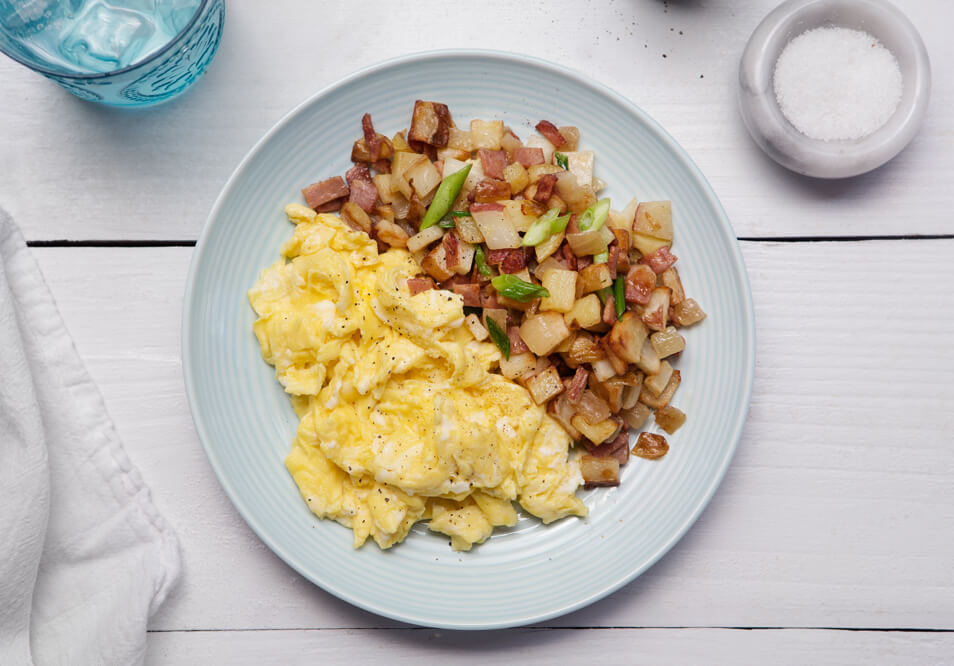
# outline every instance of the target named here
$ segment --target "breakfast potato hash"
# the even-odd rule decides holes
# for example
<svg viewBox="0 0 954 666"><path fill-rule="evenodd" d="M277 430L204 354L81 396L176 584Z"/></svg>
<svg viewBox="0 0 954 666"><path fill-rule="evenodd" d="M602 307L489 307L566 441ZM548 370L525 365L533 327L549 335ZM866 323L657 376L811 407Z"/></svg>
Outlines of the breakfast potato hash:
<svg viewBox="0 0 954 666"><path fill-rule="evenodd" d="M670 201L631 201L620 211L598 195L605 183L594 176L594 152L579 149L580 130L542 120L525 142L500 120L472 120L467 128L458 127L444 104L417 100L408 129L388 137L376 131L367 113L350 155L354 165L346 174L317 182L301 190L308 207L290 205L289 216L297 224L295 238L282 249L285 258L264 273L250 295L259 319L255 328L265 356L293 399L302 423L288 466L313 511L354 528L356 545L370 535L384 548L402 539L416 520L430 520L428 528L450 534L454 548L465 549L485 539L496 525L513 525L512 499L546 521L586 511L573 494L581 479L586 487L615 485L630 455L629 432L641 428L651 415L664 431L674 433L687 417L671 403L682 377L673 364L686 346L679 329L701 321L706 313L684 290L671 248L674 234ZM663 436L642 433L631 453L649 459L665 456L669 446ZM568 456L571 440L586 452Z"/></svg>

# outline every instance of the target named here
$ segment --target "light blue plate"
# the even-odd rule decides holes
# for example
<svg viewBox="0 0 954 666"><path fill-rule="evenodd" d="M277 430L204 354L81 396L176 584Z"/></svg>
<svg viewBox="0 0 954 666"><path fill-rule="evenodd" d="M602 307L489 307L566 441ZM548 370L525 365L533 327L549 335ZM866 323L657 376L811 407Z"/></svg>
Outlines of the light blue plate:
<svg viewBox="0 0 954 666"><path fill-rule="evenodd" d="M754 320L746 273L734 233L716 197L688 156L658 124L627 100L577 74L542 61L498 52L445 51L403 57L359 72L315 95L280 121L244 159L218 197L196 248L186 289L182 340L185 381L197 431L222 485L248 524L279 557L323 589L366 610L411 623L443 628L484 629L521 625L565 614L600 599L634 579L673 546L701 512L721 480L737 445L748 407L754 367ZM300 200L300 187L349 169L351 144L360 134L360 117L370 111L377 129L387 134L407 127L415 99L446 102L457 120L501 118L524 138L540 118L580 127L583 147L596 150L597 175L609 183L607 193L619 209L632 197L672 200L676 227L675 250L687 292L710 313L706 322L687 330L688 348L677 364L684 376L674 403L688 414L688 423L670 438L671 450L661 462L631 458L619 488L580 492L591 512L588 520L567 519L546 527L528 517L468 553L453 553L446 538L417 527L404 543L384 552L371 543L355 552L350 529L312 517L282 464L298 424L287 397L262 359L252 331L253 315L245 294L261 270L278 259L280 245L294 231L282 212L287 203Z"/></svg>

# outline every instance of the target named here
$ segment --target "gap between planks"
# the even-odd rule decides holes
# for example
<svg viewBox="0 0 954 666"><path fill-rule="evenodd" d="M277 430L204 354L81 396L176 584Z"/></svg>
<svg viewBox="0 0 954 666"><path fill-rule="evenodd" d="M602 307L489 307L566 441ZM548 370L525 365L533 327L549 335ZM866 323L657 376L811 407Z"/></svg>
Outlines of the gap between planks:
<svg viewBox="0 0 954 666"><path fill-rule="evenodd" d="M27 246L37 248L79 247L84 248L110 248L115 247L128 248L175 247L195 247L197 240L126 240L116 239L94 240L73 240L59 239L57 240L37 240L27 241ZM821 242L854 242L896 240L941 240L954 239L954 234L916 234L912 235L878 235L856 236L790 236L738 237L737 241L744 242L816 243Z"/></svg>

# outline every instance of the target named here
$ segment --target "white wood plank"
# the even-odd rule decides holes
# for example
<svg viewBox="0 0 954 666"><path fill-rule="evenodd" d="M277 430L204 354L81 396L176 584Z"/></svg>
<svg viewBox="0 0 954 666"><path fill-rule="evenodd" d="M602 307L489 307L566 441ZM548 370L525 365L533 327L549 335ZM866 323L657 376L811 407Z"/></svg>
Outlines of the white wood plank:
<svg viewBox="0 0 954 666"><path fill-rule="evenodd" d="M954 65L954 43L948 35L954 7L944 0L912 0L903 7L923 35L936 72L931 106L922 130L911 146L887 167L846 182L823 182L798 177L773 164L750 140L738 115L735 84L739 56L751 31L778 0L750 2L662 2L651 0L582 3L571 0L522 3L492 0L471 5L463 12L441 0L420 0L412 13L401 3L378 0L343 4L279 0L274 2L230 2L222 47L208 74L189 95L164 107L140 112L110 110L79 101L9 59L0 58L0 78L4 83L0 116L0 204L11 211L30 239L195 239L219 189L242 156L269 127L302 99L354 70L390 57L427 49L459 47L513 49L575 68L630 98L656 118L681 142L709 178L741 236L951 233L954 189L938 185L954 181L954 113L954 77L942 75ZM381 47L366 48L364 35L387 35Z"/></svg>
<svg viewBox="0 0 954 666"><path fill-rule="evenodd" d="M805 630L659 629L522 630L468 633L401 629L393 630L341 630L162 633L150 633L146 661L147 666L188 663L248 665L267 663L299 664L386 663L392 666L447 663L480 666L488 663L553 664L678 664L787 665L832 665L867 664L916 666L949 663L954 655L954 634Z"/></svg>
<svg viewBox="0 0 954 666"><path fill-rule="evenodd" d="M954 459L951 454L954 413L954 353L949 332L954 328L954 240L893 242L742 244L753 287L758 335L756 382L749 420L736 458L708 510L672 552L638 580L600 603L549 624L553 626L700 626L954 628ZM185 579L152 623L154 629L386 627L397 625L355 609L307 583L271 554L245 526L218 486L193 431L180 375L179 336L181 298L189 248L115 249L37 249L35 253L133 459L153 489L157 503L180 532L185 562Z"/></svg>

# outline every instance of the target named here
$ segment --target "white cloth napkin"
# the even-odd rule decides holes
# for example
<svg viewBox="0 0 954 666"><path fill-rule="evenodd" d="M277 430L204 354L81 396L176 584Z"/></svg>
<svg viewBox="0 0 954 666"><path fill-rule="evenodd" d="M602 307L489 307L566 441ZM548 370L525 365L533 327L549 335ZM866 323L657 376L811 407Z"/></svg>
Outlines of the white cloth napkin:
<svg viewBox="0 0 954 666"><path fill-rule="evenodd" d="M124 451L99 392L80 359L33 258L10 217L0 209L0 664L18 666L22 664L135 664L144 661L147 620L162 603L179 574L180 562L176 536L151 502L149 490Z"/></svg>

